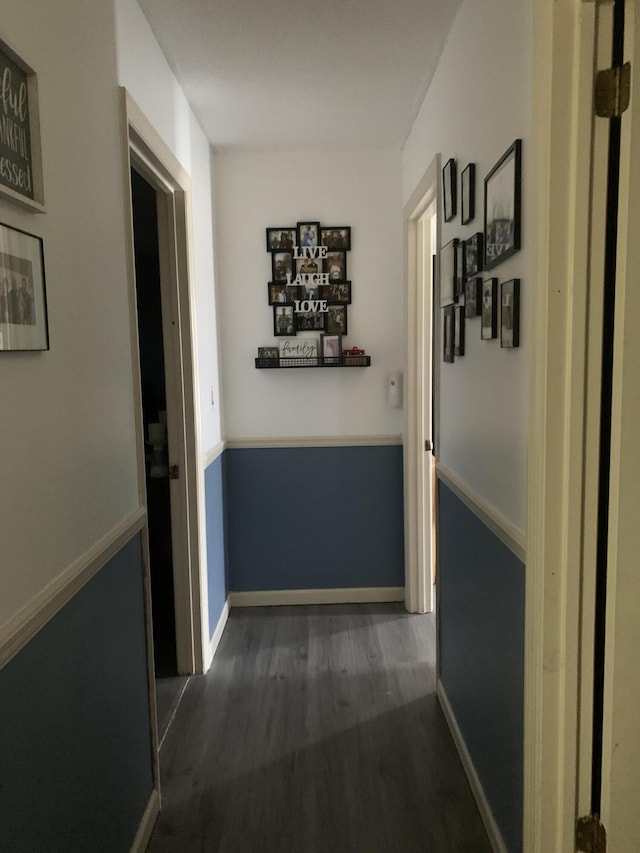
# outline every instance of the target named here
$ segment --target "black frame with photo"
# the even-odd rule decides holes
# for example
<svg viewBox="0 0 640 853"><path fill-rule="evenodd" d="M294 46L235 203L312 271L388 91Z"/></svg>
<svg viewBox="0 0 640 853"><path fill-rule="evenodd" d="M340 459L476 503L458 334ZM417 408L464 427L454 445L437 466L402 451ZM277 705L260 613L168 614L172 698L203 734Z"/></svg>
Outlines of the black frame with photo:
<svg viewBox="0 0 640 853"><path fill-rule="evenodd" d="M475 217L475 187L476 183L475 174L475 163L469 163L461 173L461 223L464 225L469 224Z"/></svg>
<svg viewBox="0 0 640 853"><path fill-rule="evenodd" d="M490 278L483 281L482 286L481 330L481 340L491 340L497 338L497 302L498 278Z"/></svg>
<svg viewBox="0 0 640 853"><path fill-rule="evenodd" d="M268 346L266 347L258 347L258 358L264 359L277 360L279 359L279 347Z"/></svg>
<svg viewBox="0 0 640 853"><path fill-rule="evenodd" d="M288 251L293 249L297 238L297 230L295 226L288 226L283 227L270 227L266 228L266 235L267 251L269 252L280 251ZM282 232L286 232L291 234L291 245L282 245ZM271 235L277 233L280 235L276 245L273 244Z"/></svg>
<svg viewBox="0 0 640 853"><path fill-rule="evenodd" d="M455 313L455 305L451 304L444 308L443 313L443 334L442 338L443 352L443 361L446 363L454 363Z"/></svg>
<svg viewBox="0 0 640 853"><path fill-rule="evenodd" d="M322 260L323 272L329 276L329 283L334 282L342 282L348 280L347 269L347 254L345 250L332 250L327 253L327 257ZM342 277L332 277L331 268L333 258L337 257L339 255L340 265L342 272Z"/></svg>
<svg viewBox="0 0 640 853"><path fill-rule="evenodd" d="M443 191L443 205L444 221L449 222L455 218L457 211L457 180L456 161L454 158L450 158L442 169Z"/></svg>
<svg viewBox="0 0 640 853"><path fill-rule="evenodd" d="M322 363L326 365L340 365L342 360L342 334L333 334L323 333L320 338L320 342ZM325 351L325 344L332 341L337 341L338 348L338 352L330 355L327 355Z"/></svg>
<svg viewBox="0 0 640 853"><path fill-rule="evenodd" d="M328 304L341 305L351 304L352 298L351 281L337 282L335 281L321 286L320 290L322 299L326 300Z"/></svg>
<svg viewBox="0 0 640 853"><path fill-rule="evenodd" d="M455 302L456 298L456 290L457 272L456 268L457 256L457 249L458 239L453 239L442 247L439 252L438 264L440 279L440 307L443 308Z"/></svg>
<svg viewBox="0 0 640 853"><path fill-rule="evenodd" d="M521 139L516 139L494 166L484 180L484 224L485 270L490 270L520 250L521 232Z"/></svg>
<svg viewBox="0 0 640 853"><path fill-rule="evenodd" d="M330 250L348 251L351 250L351 226L333 226L331 227L320 227L319 236L319 245L325 246ZM333 237L329 235L337 233L335 232L340 232L341 238L338 244L333 245Z"/></svg>
<svg viewBox="0 0 640 853"><path fill-rule="evenodd" d="M520 332L520 279L511 279L501 283L500 290L500 344L501 348L517 348L520 344L519 336ZM510 305L505 310L505 297L510 297Z"/></svg>
<svg viewBox="0 0 640 853"><path fill-rule="evenodd" d="M457 302L464 294L464 284L466 277L466 270L465 257L466 253L465 248L465 241L459 240L456 246L456 260L455 291L454 295Z"/></svg>
<svg viewBox="0 0 640 853"><path fill-rule="evenodd" d="M273 321L274 337L290 337L296 335L296 315L293 305L281 304L273 306ZM279 330L278 327L278 316L279 312L281 316L285 315L291 318L291 322L287 324L287 329L291 328L291 331Z"/></svg>
<svg viewBox="0 0 640 853"><path fill-rule="evenodd" d="M21 351L49 351L49 337L43 241L40 237L5 224L0 224L0 351L12 352Z"/></svg>
<svg viewBox="0 0 640 853"><path fill-rule="evenodd" d="M296 223L297 237L297 247L314 246L320 246L320 221L304 221ZM310 242L303 243L303 229L311 229L315 235L315 242L309 243Z"/></svg>
<svg viewBox="0 0 640 853"><path fill-rule="evenodd" d="M277 270L278 256L285 255L289 257L289 267L288 272L293 278L295 266L294 265L293 251L286 250L288 251L279 251L271 253L272 263L272 278L273 282L287 282L286 271L283 277L278 277Z"/></svg>
<svg viewBox="0 0 640 853"><path fill-rule="evenodd" d="M454 356L465 356L465 305L455 306L454 340Z"/></svg>
<svg viewBox="0 0 640 853"><path fill-rule="evenodd" d="M269 282L267 286L268 290L268 305L274 305L294 304L292 303L299 298L300 290L297 285L288 285L285 280L281 281ZM289 298L283 300L274 298L277 293L285 293Z"/></svg>
<svg viewBox="0 0 640 853"><path fill-rule="evenodd" d="M482 295L482 277L468 278L465 284L465 317L468 319L481 315Z"/></svg>
<svg viewBox="0 0 640 853"><path fill-rule="evenodd" d="M326 332L329 334L333 334L346 335L348 330L348 314L346 305L329 305L326 315ZM341 315L343 318L343 325L336 322L335 317Z"/></svg>
<svg viewBox="0 0 640 853"><path fill-rule="evenodd" d="M483 270L484 254L484 236L482 232L477 232L465 241L465 278L470 278L476 275Z"/></svg>

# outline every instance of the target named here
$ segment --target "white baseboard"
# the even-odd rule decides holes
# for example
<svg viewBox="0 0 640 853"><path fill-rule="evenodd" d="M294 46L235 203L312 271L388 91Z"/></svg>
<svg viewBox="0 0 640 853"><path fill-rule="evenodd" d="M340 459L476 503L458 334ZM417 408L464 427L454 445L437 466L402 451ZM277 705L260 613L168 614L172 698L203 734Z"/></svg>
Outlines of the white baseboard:
<svg viewBox="0 0 640 853"><path fill-rule="evenodd" d="M206 656L204 670L205 674L208 671L212 663L226 625L228 619L230 608L230 600L228 597L224 605L215 629L210 641L206 649Z"/></svg>
<svg viewBox="0 0 640 853"><path fill-rule="evenodd" d="M437 695L466 774L491 844L495 853L508 853L506 845L493 815L465 742L448 699L445 689L440 680L437 682Z"/></svg>
<svg viewBox="0 0 640 853"><path fill-rule="evenodd" d="M131 847L130 853L144 853L148 845L158 816L160 811L160 797L158 789L154 789L151 794L150 798L138 828L135 838Z"/></svg>
<svg viewBox="0 0 640 853"><path fill-rule="evenodd" d="M294 605L330 604L404 602L404 587L380 587L378 588L352 588L281 590L235 592L229 593L229 602L231 607L248 607Z"/></svg>

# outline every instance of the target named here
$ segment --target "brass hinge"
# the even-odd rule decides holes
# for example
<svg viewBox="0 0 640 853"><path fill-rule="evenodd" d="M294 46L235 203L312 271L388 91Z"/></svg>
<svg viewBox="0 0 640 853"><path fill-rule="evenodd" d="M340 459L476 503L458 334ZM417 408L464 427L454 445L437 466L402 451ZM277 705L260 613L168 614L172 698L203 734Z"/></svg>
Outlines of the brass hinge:
<svg viewBox="0 0 640 853"><path fill-rule="evenodd" d="M600 820L598 815L590 815L579 818L576 825L576 850L582 853L606 853L607 847L606 830Z"/></svg>
<svg viewBox="0 0 640 853"><path fill-rule="evenodd" d="M619 117L627 110L630 100L631 76L631 65L629 61L622 66L615 67L597 72L595 84L595 111L597 116L608 118Z"/></svg>
<svg viewBox="0 0 640 853"><path fill-rule="evenodd" d="M170 479L175 480L179 479L179 466L177 465L171 465L169 468L169 475Z"/></svg>
<svg viewBox="0 0 640 853"><path fill-rule="evenodd" d="M430 451L432 450L432 443L429 439L425 440L425 451L429 452Z"/></svg>

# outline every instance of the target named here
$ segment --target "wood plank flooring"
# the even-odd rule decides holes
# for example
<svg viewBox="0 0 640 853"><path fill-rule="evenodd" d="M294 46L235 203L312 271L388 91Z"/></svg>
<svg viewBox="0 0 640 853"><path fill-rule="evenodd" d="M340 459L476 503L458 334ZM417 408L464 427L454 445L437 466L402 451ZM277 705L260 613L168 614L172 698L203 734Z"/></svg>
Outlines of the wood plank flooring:
<svg viewBox="0 0 640 853"><path fill-rule="evenodd" d="M149 853L393 853L490 853L491 848L435 694L433 617L408 615L400 604L233 609L211 671L205 676L190 679L161 750L162 810L148 849Z"/></svg>

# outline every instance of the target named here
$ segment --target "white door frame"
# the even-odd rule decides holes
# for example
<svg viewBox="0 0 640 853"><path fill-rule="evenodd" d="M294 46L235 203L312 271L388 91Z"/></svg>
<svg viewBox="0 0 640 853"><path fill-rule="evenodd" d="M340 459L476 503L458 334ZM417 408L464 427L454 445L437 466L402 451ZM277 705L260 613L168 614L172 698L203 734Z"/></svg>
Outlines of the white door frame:
<svg viewBox="0 0 640 853"><path fill-rule="evenodd" d="M201 570L201 523L204 504L204 486L198 461L201 457L196 388L194 301L192 277L191 202L191 183L189 177L126 90L121 88L121 102L123 115L126 198L129 205L126 218L131 224L128 230L128 269L137 436L138 481L141 502L146 503L145 454L138 340L134 248L131 209L130 167L135 167L155 189L158 206L158 227L167 397L175 402L168 410L169 464L179 466L179 478L171 482L172 547L176 626L177 667L180 675L204 672L204 639L207 627L202 607L203 585L206 581ZM148 524L144 526L146 572L148 584ZM152 643L151 626L147 625L147 633Z"/></svg>
<svg viewBox="0 0 640 853"><path fill-rule="evenodd" d="M422 218L429 207L435 203L439 211L440 154L435 156L404 208L405 353L404 412L404 460L405 548L405 606L410 613L429 612L433 609L430 561L426 559L426 542L424 533L429 500L425 490L430 485L425 483L425 436L422 424L424 409L432 403L425 398L425 347L431 347L424 334L425 323L431 319L431 303L425 304L424 270L419 268L417 261L423 237ZM431 367L433 378L433 435L437 449L439 434L438 402L439 396L439 359ZM439 331L437 322L432 324L435 343L434 351L439 352ZM438 215L436 242L439 246L440 219Z"/></svg>

